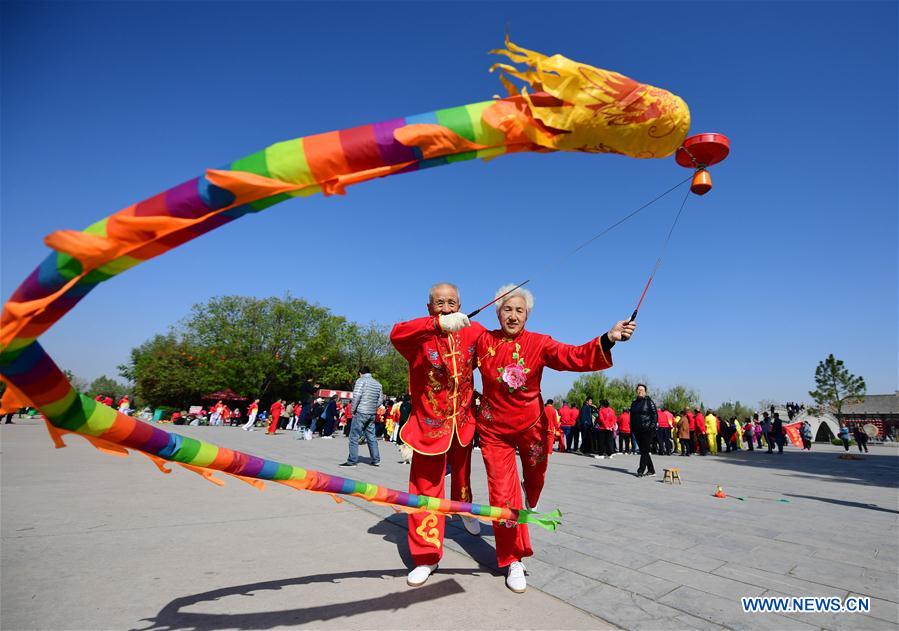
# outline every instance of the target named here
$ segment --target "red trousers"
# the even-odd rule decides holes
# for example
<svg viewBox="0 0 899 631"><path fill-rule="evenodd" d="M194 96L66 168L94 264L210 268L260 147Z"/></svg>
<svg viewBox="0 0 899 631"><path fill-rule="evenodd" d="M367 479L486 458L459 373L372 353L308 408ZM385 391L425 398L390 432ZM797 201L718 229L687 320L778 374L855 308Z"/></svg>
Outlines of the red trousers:
<svg viewBox="0 0 899 631"><path fill-rule="evenodd" d="M267 434L274 434L278 426L279 417L272 414L270 417L270 421L267 430Z"/></svg>
<svg viewBox="0 0 899 631"><path fill-rule="evenodd" d="M547 428L544 420L522 432L509 435L496 435L483 433L480 438L480 445L486 468L490 505L518 509L523 508L522 489L515 460L517 446L521 461L525 490L532 509L536 506L544 485L549 453L552 445L547 438ZM527 525L493 522L498 566L503 567L533 554Z"/></svg>
<svg viewBox="0 0 899 631"><path fill-rule="evenodd" d="M453 435L449 450L442 454L430 456L414 452L410 470L409 493L444 498L446 465L449 461L451 468L451 500L471 502L472 498L470 486L472 443L463 448L458 442L458 437ZM436 513L417 513L408 515L408 541L411 554L415 565L436 565L442 557L445 523L445 515Z"/></svg>

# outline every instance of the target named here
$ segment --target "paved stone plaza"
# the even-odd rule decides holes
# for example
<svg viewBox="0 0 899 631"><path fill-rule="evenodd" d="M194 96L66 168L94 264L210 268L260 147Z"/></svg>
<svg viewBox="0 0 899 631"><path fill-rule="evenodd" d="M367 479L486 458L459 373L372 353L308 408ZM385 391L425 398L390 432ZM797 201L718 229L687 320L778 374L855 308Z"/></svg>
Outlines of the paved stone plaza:
<svg viewBox="0 0 899 631"><path fill-rule="evenodd" d="M24 420L2 427L2 592L0 626L4 629L102 629L185 630L311 628L640 629L896 629L899 624L897 573L899 451L875 446L863 460L840 460L841 448L816 445L810 454L790 448L782 455L744 452L714 457L656 458L656 469L679 465L684 484L672 486L651 478L635 479L636 456L599 460L572 454L553 455L540 510L562 509L562 530L552 533L531 527L536 557L525 561L530 573L527 594L508 592L496 570L491 528L480 538L472 538L452 519L441 569L420 589L406 587L405 516L353 498L337 505L331 498L271 485L262 493L227 475L222 489L179 467L166 476L141 455L119 458L98 453L80 437L68 436L69 448L56 451L40 423ZM395 446L382 443L382 467L337 468L346 457L346 439L294 441L289 433L270 437L229 427L165 427L221 445L335 474L405 489L408 466L399 463ZM872 596L870 614L745 614L740 607L741 595L847 596L855 594ZM483 463L474 452L474 500L487 502ZM711 497L716 485L742 500Z"/></svg>

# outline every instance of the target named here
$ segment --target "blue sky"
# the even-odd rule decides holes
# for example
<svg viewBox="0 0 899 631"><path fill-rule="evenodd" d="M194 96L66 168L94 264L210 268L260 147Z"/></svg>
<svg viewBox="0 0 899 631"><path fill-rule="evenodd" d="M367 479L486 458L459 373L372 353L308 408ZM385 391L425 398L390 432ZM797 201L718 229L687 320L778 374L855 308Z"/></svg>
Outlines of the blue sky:
<svg viewBox="0 0 899 631"><path fill-rule="evenodd" d="M644 377L654 389L681 383L699 390L709 406L725 400L807 400L817 362L832 352L867 381L870 393L892 392L897 379L897 4L886 2L842 2L250 3L2 3L2 46L0 281L4 301L46 254L43 237L56 229L77 229L203 172L281 140L488 99L502 90L486 51L501 45L506 27L519 45L608 68L681 95L692 109L692 132L720 131L732 138L732 156L713 171L715 190L689 202L642 310L636 339L616 351L612 374ZM429 283L446 278L460 284L464 306L474 308L490 299L498 285L531 277L536 303L528 328L581 344L631 313L680 201L672 195L546 273L546 263L688 175L672 161L561 153L505 156L488 163L472 161L350 187L347 196L290 201L236 222L125 273L100 287L42 338L57 363L88 379L114 373L131 348L185 316L192 304L221 294L279 296L288 291L358 321L393 322L421 315ZM543 392L551 396L565 391L575 375L547 372ZM486 311L479 319L491 328L496 320Z"/></svg>

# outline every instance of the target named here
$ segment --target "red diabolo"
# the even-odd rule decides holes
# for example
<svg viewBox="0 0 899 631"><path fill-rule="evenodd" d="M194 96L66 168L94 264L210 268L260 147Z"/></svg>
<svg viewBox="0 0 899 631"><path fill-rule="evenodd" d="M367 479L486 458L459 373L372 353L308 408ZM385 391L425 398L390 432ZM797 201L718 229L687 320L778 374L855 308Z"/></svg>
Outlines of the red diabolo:
<svg viewBox="0 0 899 631"><path fill-rule="evenodd" d="M706 168L724 160L730 152L730 141L725 135L717 133L705 133L692 136L686 139L675 155L676 161L679 165L696 170L691 186L691 190L694 194L703 195L712 189L711 176Z"/></svg>

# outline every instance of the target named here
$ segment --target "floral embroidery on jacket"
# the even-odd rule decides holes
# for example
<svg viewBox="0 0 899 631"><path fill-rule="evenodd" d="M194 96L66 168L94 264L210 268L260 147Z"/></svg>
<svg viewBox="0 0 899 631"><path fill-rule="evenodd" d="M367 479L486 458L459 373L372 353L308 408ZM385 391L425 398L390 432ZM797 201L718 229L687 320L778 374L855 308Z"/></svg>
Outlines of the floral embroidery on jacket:
<svg viewBox="0 0 899 631"><path fill-rule="evenodd" d="M516 341L515 346L515 350L512 354L513 363L497 369L499 374L496 380L500 383L505 383L508 388L509 393L513 393L517 390L527 391L526 383L528 374L531 370L526 366L525 359L520 355L521 346Z"/></svg>

